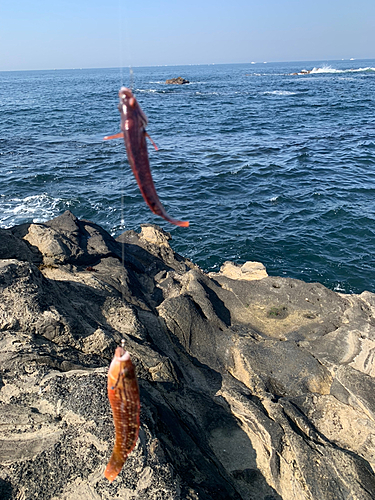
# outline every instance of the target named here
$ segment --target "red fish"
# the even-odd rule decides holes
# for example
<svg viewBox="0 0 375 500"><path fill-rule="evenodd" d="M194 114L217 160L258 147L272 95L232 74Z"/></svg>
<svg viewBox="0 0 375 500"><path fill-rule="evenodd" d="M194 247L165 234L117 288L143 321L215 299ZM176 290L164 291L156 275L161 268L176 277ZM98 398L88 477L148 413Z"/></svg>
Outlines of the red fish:
<svg viewBox="0 0 375 500"><path fill-rule="evenodd" d="M145 130L148 120L130 89L122 87L119 92L119 96L120 102L118 107L121 115L121 133L104 137L105 140L124 137L126 149L129 163L136 179L142 195L145 201L153 213L162 217L169 222L178 226L185 227L189 226L189 222L177 220L169 216L160 201L157 194L152 177L149 163L146 140L146 135L150 140L157 151L157 147Z"/></svg>
<svg viewBox="0 0 375 500"><path fill-rule="evenodd" d="M121 347L117 347L108 372L108 386L107 384L108 396L112 410L115 428L115 443L111 457L104 473L105 477L111 482L115 479L121 470L125 462L127 457L133 449L137 441L140 423L140 404L139 389L134 367L130 359L130 354Z"/></svg>

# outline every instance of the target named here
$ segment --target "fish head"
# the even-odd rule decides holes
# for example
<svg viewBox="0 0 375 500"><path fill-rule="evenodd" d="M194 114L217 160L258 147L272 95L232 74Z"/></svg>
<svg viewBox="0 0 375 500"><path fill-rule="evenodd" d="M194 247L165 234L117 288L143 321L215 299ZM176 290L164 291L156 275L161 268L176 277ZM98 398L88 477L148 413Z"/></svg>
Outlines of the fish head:
<svg viewBox="0 0 375 500"><path fill-rule="evenodd" d="M148 121L146 116L139 105L130 88L122 87L119 92L119 105L118 107L121 114L121 119L123 124L124 125L120 128L128 130L131 128L131 124L139 121L139 125L144 128L147 125Z"/></svg>
<svg viewBox="0 0 375 500"><path fill-rule="evenodd" d="M122 386L126 381L135 377L135 372L134 367L130 359L129 352L124 350L122 347L117 347L113 358L109 368L108 375L108 385L111 389Z"/></svg>

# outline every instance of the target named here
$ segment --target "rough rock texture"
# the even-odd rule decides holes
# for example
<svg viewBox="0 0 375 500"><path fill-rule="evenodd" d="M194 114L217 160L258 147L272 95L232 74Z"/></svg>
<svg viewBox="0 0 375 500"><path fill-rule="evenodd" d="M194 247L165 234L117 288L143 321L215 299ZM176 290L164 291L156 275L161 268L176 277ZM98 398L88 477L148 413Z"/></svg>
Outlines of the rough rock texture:
<svg viewBox="0 0 375 500"><path fill-rule="evenodd" d="M168 79L164 82L167 84L188 84L189 82L189 81L185 79L180 76L180 77L169 79Z"/></svg>
<svg viewBox="0 0 375 500"><path fill-rule="evenodd" d="M250 280L257 280L262 279L269 276L268 275L265 267L262 263L250 261L245 262L243 265L238 265L230 261L226 261L221 267L219 273L208 273L209 277L214 278L214 279L218 277L223 276L233 279Z"/></svg>
<svg viewBox="0 0 375 500"><path fill-rule="evenodd" d="M232 279L222 272L210 278L191 262L173 252L169 244L170 235L154 225L143 225L141 232L127 231L116 240L92 222L78 220L69 212L44 224L28 224L0 231L0 499L27 500L173 499L332 500L344 499L365 500L375 499L375 364L375 295L368 292L350 296L335 293L320 285L272 276L250 281L248 265ZM115 348L123 337L137 370L141 391L141 428L138 442L117 479L111 484L102 476L113 446L114 432L106 391L106 371Z"/></svg>

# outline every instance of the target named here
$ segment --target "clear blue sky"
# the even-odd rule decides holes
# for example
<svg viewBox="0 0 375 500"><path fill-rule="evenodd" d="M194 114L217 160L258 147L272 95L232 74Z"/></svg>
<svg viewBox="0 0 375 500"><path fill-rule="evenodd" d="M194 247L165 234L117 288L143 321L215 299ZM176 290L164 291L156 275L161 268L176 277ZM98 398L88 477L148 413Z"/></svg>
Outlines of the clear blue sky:
<svg viewBox="0 0 375 500"><path fill-rule="evenodd" d="M199 0L110 0L0 0L0 70L72 68L134 66L189 64L321 60L357 58L375 58L375 0L287 0Z"/></svg>

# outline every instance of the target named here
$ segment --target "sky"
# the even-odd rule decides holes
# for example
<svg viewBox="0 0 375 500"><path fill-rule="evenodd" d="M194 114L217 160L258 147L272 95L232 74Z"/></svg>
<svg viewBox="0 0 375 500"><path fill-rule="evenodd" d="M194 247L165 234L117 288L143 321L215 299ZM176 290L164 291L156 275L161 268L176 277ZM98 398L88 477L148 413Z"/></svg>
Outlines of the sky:
<svg viewBox="0 0 375 500"><path fill-rule="evenodd" d="M298 61L308 61L375 58L375 0L316 0L312 1L296 0L189 0L105 0L0 0L0 70L17 70L50 69L161 65Z"/></svg>

